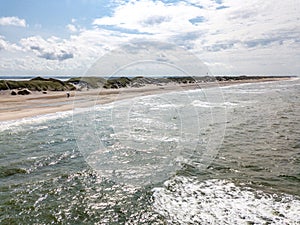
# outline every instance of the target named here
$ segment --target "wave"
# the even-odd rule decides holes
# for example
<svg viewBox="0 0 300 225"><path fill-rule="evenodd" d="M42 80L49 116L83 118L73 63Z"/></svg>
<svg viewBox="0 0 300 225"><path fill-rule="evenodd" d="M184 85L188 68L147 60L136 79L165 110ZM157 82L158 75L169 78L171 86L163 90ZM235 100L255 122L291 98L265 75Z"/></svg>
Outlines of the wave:
<svg viewBox="0 0 300 225"><path fill-rule="evenodd" d="M242 224L246 223L251 224L295 224L300 221L300 201L291 195L283 194L279 195L275 194L270 194L247 187L240 187L229 181L223 180L208 180L201 183L190 178L182 177L176 177L164 183L164 188L154 188L154 201L153 206L155 211L164 216L170 224Z"/></svg>
<svg viewBox="0 0 300 225"><path fill-rule="evenodd" d="M226 102L218 103L202 101L198 100L194 100L191 104L194 106L199 107L209 108L214 107L233 107L238 105L238 103Z"/></svg>
<svg viewBox="0 0 300 225"><path fill-rule="evenodd" d="M24 125L32 124L35 125L43 123L49 121L63 118L70 117L75 114L88 112L101 110L106 109L110 109L130 104L138 104L143 105L152 104L154 103L150 100L156 100L160 102L160 104L154 104L156 108L157 107L161 109L168 108L172 107L173 103L177 104L177 107L184 106L184 104L180 105L176 98L177 97L185 98L183 97L189 98L190 94L199 93L203 92L203 90L183 90L165 93L156 94L143 96L135 97L128 99L119 100L101 105L96 105L92 107L82 108L76 108L75 104L73 110L66 111L46 114L14 120L4 121L0 122L0 132L11 129L17 129Z"/></svg>
<svg viewBox="0 0 300 225"><path fill-rule="evenodd" d="M1 166L0 169L0 178L2 178L15 175L18 174L25 174L28 172L25 169L21 168Z"/></svg>
<svg viewBox="0 0 300 225"><path fill-rule="evenodd" d="M3 121L0 122L0 132L2 132L8 130L14 130L18 131L22 129L22 126L27 125L36 125L44 123L48 121L64 118L72 116L73 112L72 110L69 111L59 112L48 114L40 115L32 117L28 117L20 119L15 120ZM43 128L45 127L40 127Z"/></svg>

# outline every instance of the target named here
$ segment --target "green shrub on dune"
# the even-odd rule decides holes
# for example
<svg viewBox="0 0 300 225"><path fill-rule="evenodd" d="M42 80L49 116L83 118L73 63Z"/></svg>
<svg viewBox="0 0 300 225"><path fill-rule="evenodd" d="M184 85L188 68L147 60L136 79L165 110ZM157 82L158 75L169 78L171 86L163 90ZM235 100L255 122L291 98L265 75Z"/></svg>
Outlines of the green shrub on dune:
<svg viewBox="0 0 300 225"><path fill-rule="evenodd" d="M132 82L132 80L127 77L121 77L119 78L114 78L108 79L103 87L108 89L111 88L123 88L129 86Z"/></svg>
<svg viewBox="0 0 300 225"><path fill-rule="evenodd" d="M77 78L72 78L66 81L68 83L75 84L73 85L77 85L81 88L79 89L86 88L90 88L92 89L97 88L101 88L105 84L106 80L105 78L99 77L75 77Z"/></svg>
<svg viewBox="0 0 300 225"><path fill-rule="evenodd" d="M27 89L31 91L66 91L75 90L76 88L70 83L61 81L53 78L47 79L39 77L26 81L22 81L2 80L0 82L0 90L24 89Z"/></svg>
<svg viewBox="0 0 300 225"><path fill-rule="evenodd" d="M195 82L195 78L194 77L190 77L188 76L186 77L168 77L167 79L172 81L176 83L180 83L178 84L182 83L185 84L189 83L193 83Z"/></svg>
<svg viewBox="0 0 300 225"><path fill-rule="evenodd" d="M27 81L0 80L0 90L18 90L27 89L30 91L65 91L90 89L103 88L110 89L114 89L130 87L141 87L150 84L159 86L173 82L180 84L184 84L208 82L223 81L250 80L256 79L271 78L281 78L277 76L215 76L217 77L209 76L189 77L187 76L181 77L177 76L169 77L148 77L138 76L133 78L123 77L115 77L106 79L102 77L78 77L72 78L66 81L62 81L57 79L51 78L48 79L40 77L37 77Z"/></svg>

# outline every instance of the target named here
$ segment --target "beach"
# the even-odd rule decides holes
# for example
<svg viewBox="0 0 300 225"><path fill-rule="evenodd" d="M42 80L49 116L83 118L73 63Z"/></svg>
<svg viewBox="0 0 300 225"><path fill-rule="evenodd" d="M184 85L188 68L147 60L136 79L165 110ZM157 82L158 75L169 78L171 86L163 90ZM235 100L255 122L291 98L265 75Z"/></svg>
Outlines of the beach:
<svg viewBox="0 0 300 225"><path fill-rule="evenodd" d="M10 91L4 91L0 92L0 102L1 106L0 115L0 121L14 120L41 115L71 110L75 107L81 108L94 106L96 104L104 104L119 100L142 96L177 91L198 89L210 87L219 87L247 83L268 82L292 79L288 77L286 78L279 78L249 79L232 81L234 80L227 81L209 82L186 84L180 84L176 83L157 85L151 84L141 87L130 87L115 89L91 89L87 91L71 91L69 99L67 96L67 92L63 91L49 91L45 94L35 91L28 95L10 95Z"/></svg>

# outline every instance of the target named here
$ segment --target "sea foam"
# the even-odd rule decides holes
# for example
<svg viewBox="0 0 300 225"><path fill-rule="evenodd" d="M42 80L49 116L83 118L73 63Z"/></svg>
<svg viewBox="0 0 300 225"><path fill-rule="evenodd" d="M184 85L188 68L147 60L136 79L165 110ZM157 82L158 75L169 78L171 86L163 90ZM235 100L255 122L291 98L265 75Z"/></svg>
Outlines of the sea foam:
<svg viewBox="0 0 300 225"><path fill-rule="evenodd" d="M299 224L300 220L300 200L292 196L285 194L280 195L267 193L247 187L240 187L229 181L223 180L209 180L202 182L196 181L190 178L182 177L177 177L164 183L164 187L154 189L154 199L153 206L154 210L165 217L170 224L261 224Z"/></svg>
<svg viewBox="0 0 300 225"><path fill-rule="evenodd" d="M41 115L30 117L26 117L21 119L5 121L1 121L0 124L0 132L6 131L7 130L18 130L22 129L22 126L27 125L38 125L46 122L52 120L60 119L62 118L71 117L73 113L73 111L71 110L69 111L59 112L48 114Z"/></svg>

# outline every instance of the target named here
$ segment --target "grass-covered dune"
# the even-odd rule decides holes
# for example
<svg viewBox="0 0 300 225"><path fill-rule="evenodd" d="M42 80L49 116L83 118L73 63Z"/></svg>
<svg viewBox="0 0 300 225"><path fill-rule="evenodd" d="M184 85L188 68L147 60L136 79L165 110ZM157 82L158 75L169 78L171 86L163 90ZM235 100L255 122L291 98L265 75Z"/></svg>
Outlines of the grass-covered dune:
<svg viewBox="0 0 300 225"><path fill-rule="evenodd" d="M37 77L27 81L22 81L4 80L0 80L0 90L14 90L14 89L18 90L23 89L27 89L31 91L65 91L76 90L75 86L68 82L66 82L56 79L51 78L47 79L41 77Z"/></svg>
<svg viewBox="0 0 300 225"><path fill-rule="evenodd" d="M289 77L267 76L208 76L190 77L186 76L182 77L176 77L172 76L164 77L147 77L140 76L136 77L118 77L110 78L106 79L102 77L75 77L70 79L66 81L62 81L57 79L52 78L46 79L41 77L37 77L27 81L0 80L0 90L23 90L25 89L31 91L61 91L82 90L95 89L97 88L114 89L129 87L141 87L147 85L156 85L158 86L170 83L187 84L208 82L221 81L258 80L262 79L283 78L287 78Z"/></svg>
<svg viewBox="0 0 300 225"><path fill-rule="evenodd" d="M197 83L209 82L222 81L231 81L254 80L280 78L289 78L286 76L236 76L205 76L191 77L187 76L179 77L172 76L166 77L147 77L140 76L136 77L115 77L106 79L98 77L82 77L72 78L66 81L75 85L76 85L79 90L85 88L89 89L98 88L115 89L127 87L141 87L147 85L158 85L158 86L170 83L186 84Z"/></svg>

